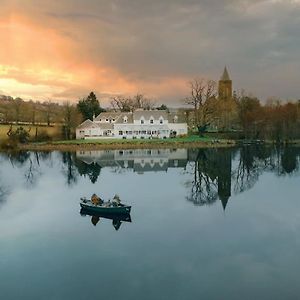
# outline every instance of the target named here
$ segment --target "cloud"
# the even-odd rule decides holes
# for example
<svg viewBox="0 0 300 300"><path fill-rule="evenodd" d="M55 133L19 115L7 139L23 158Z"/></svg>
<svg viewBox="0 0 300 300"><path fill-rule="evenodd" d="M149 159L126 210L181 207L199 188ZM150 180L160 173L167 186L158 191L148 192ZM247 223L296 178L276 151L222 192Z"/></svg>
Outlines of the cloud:
<svg viewBox="0 0 300 300"><path fill-rule="evenodd" d="M217 80L225 64L228 65L236 89L244 88L263 98L274 95L286 98L299 97L297 79L300 74L298 51L300 44L298 30L300 23L300 8L299 1L252 0L232 0L224 1L210 0L162 1L130 0L98 1L63 0L55 3L49 0L44 0L42 7L37 0L19 1L5 1L1 13L0 33L1 39L7 41L7 47L0 49L0 64L8 69L7 74L0 73L1 78L14 79L20 84L43 85L54 88L53 97L69 96L76 101L83 91L96 90L105 95L144 92L162 101L178 103L188 91L185 82L194 77L204 76Z"/></svg>

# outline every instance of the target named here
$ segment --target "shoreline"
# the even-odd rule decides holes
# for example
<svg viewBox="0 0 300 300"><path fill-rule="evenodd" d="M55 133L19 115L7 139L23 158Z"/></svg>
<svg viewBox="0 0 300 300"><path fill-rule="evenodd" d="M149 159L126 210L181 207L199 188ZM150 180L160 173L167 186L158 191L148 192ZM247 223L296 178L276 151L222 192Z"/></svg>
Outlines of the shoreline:
<svg viewBox="0 0 300 300"><path fill-rule="evenodd" d="M110 141L81 141L79 140L47 142L33 142L26 144L19 144L16 148L12 149L0 148L0 151L65 151L69 152L80 151L109 150L138 149L157 149L180 148L226 148L239 147L245 145L255 145L256 143L249 141L222 139L218 140L189 140L185 139L179 140L180 139L173 140L150 140L136 141L126 140L118 141L114 140ZM284 145L296 146L300 146L300 140L296 140ZM274 141L265 141L262 143L257 143L257 145L275 145Z"/></svg>
<svg viewBox="0 0 300 300"><path fill-rule="evenodd" d="M222 141L215 142L209 141L186 141L178 142L180 141L170 142L144 142L134 143L130 142L116 143L44 143L46 144L39 143L23 144L18 147L19 150L36 151L71 151L106 150L139 149L155 149L178 148L224 148L233 147L237 145L235 141L231 140L226 140Z"/></svg>

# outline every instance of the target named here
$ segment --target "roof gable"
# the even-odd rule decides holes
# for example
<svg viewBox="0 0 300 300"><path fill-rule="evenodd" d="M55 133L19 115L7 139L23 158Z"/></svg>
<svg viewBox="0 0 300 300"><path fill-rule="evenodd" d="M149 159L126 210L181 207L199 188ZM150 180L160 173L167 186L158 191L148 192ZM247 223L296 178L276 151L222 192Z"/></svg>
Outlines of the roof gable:
<svg viewBox="0 0 300 300"><path fill-rule="evenodd" d="M91 120L88 119L86 120L77 127L77 129L81 129L92 128L96 128L97 126L96 124L91 121Z"/></svg>
<svg viewBox="0 0 300 300"><path fill-rule="evenodd" d="M168 115L167 111L157 110L152 110L146 111L148 110L144 110L142 111L135 111L133 114L133 119L136 120L140 120L142 117L144 120L148 120L152 119L155 120L159 120L162 118L166 120L168 119Z"/></svg>

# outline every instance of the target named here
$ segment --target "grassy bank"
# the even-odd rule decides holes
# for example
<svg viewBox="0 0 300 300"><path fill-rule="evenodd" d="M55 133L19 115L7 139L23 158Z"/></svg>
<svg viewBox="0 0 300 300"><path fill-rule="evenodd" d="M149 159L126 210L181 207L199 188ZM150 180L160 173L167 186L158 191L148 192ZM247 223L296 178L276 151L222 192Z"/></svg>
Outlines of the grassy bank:
<svg viewBox="0 0 300 300"><path fill-rule="evenodd" d="M224 140L226 139L218 140L214 139L205 137L191 136L180 138L158 139L138 139L134 140L130 139L110 139L88 140L76 140L62 141L35 143L20 145L20 149L33 150L42 150L46 151L57 150L65 151L88 150L113 149L127 149L150 148L164 148L201 147L205 148L210 147L230 147L235 145L235 142L232 140Z"/></svg>
<svg viewBox="0 0 300 300"><path fill-rule="evenodd" d="M12 129L15 131L17 128L22 127L27 131L28 131L31 138L34 138L37 132L39 136L42 133L46 133L49 137L53 138L59 136L61 129L59 126L55 126L37 125L12 125ZM7 133L9 130L11 126L9 125L5 125L1 124L0 127L0 140L4 140L8 138Z"/></svg>

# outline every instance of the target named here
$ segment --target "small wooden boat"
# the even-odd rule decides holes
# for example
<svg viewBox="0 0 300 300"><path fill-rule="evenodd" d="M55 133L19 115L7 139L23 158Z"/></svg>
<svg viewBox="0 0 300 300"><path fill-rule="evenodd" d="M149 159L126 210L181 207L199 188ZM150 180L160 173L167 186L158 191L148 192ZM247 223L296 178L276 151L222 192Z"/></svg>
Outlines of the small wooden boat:
<svg viewBox="0 0 300 300"><path fill-rule="evenodd" d="M81 208L83 208L90 211L90 212L101 213L106 214L104 213L111 214L126 214L130 213L131 209L131 206L126 205L122 204L114 205L112 203L106 202L103 203L98 205L93 203L92 201L85 198L81 198L81 202L80 204Z"/></svg>

